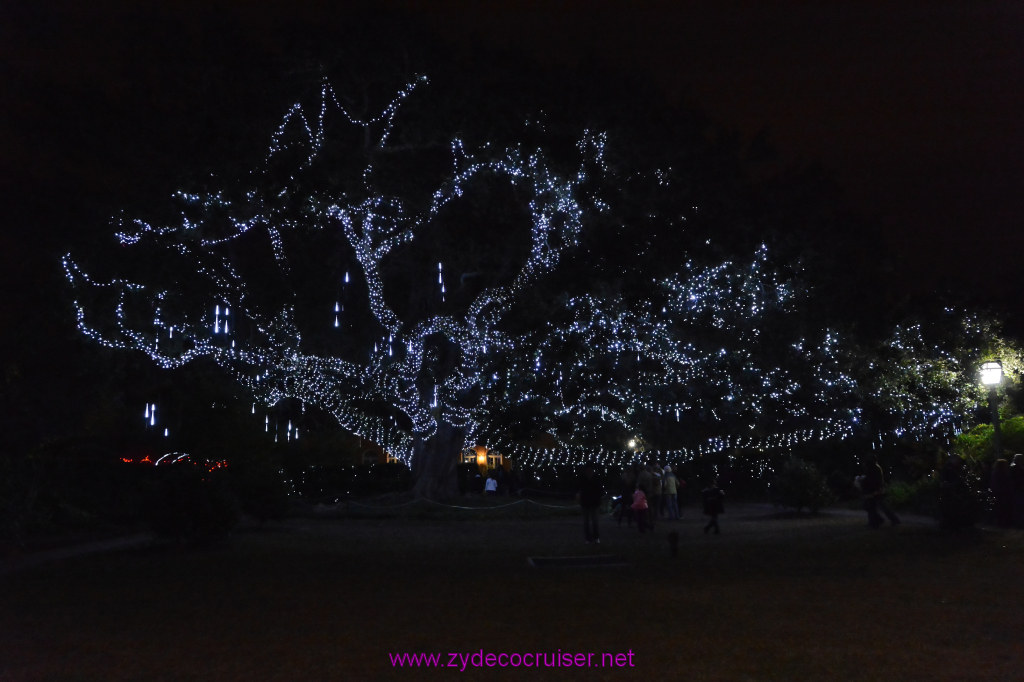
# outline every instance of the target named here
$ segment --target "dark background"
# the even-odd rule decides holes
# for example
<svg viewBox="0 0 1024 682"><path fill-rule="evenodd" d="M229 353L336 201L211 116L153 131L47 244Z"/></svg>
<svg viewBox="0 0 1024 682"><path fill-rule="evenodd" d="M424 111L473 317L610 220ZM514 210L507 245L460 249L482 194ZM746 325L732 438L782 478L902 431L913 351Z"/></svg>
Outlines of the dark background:
<svg viewBox="0 0 1024 682"><path fill-rule="evenodd" d="M522 3L534 9L482 9L425 10L436 3L417 2L430 26L451 40L490 41L517 46L538 59L567 64L593 53L610 67L649 77L673 96L683 96L697 103L715 120L749 138L762 132L787 161L820 163L842 185L848 203L881 222L889 238L882 247L894 252L906 269L906 284L925 290L937 287L965 287L974 291L1019 289L1020 222L1024 209L1024 134L1022 130L1024 59L1024 7L1014 2L812 2L619 3L601 2Z"/></svg>
<svg viewBox="0 0 1024 682"><path fill-rule="evenodd" d="M353 23L392 23L397 44L383 47L401 63L403 30L413 27L465 50L483 46L521 51L523 59L560 69L592 58L610 70L650 80L672 97L683 97L700 105L714 120L748 138L762 132L786 161L819 163L839 181L850 205L881 221L888 235L887 247L905 264L908 284L924 289L943 285L985 291L1017 288L1021 281L1015 263L1023 242L1017 224L1024 208L1024 138L1020 124L1024 62L1024 8L1013 2L938 2L789 3L447 2L381 2L382 15L370 18L351 3L256 3L242 2L184 3L73 2L3 3L4 183L14 182L16 204L30 206L3 225L4 253L66 237L46 214L58 208L77 218L75 230L96 229L92 206L68 207L61 197L106 208L132 204L140 174L158 185L202 133L204 106L221 112L224 71L237 69L239 85L255 83L242 72L267 72L296 53L309 36L329 37L335 27L339 43L349 41Z"/></svg>
<svg viewBox="0 0 1024 682"><path fill-rule="evenodd" d="M54 429L64 403L89 399L107 389L82 367L97 357L96 347L78 338L59 261L64 252L112 248L111 215L148 215L188 178L212 169L247 168L261 157L271 132L295 97L289 86L315 71L317 55L329 46L338 67L388 90L422 65L412 44L429 44L455 62L498 50L502 64L522 63L527 70L570 74L583 63L623 80L649 84L669 101L698 107L743 146L766 142L777 164L816 167L839 187L838 200L873 226L858 253L896 264L891 286L919 299L950 293L1000 310L1014 331L1021 331L1020 217L1024 214L1024 137L1020 124L1024 65L1024 6L1014 2L684 3L672 2L314 2L260 3L238 1L142 3L112 0L101 2L5 2L0 8L0 107L0 157L4 212L0 232L0 269L5 293L0 302L8 418Z"/></svg>

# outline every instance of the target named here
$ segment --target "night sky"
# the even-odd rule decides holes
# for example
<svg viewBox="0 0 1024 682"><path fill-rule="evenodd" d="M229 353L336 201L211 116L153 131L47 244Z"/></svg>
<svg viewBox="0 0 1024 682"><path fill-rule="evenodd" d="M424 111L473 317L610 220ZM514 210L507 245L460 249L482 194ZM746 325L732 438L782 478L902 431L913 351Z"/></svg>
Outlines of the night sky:
<svg viewBox="0 0 1024 682"><path fill-rule="evenodd" d="M920 294L947 288L1011 305L1024 280L1017 267L1023 241L1019 225L1024 212L1024 137L1020 122L1024 107L1024 6L1015 2L941 2L753 3L565 2L382 2L396 23L413 27L469 53L479 46L506 49L554 70L592 59L613 72L651 81L671 98L695 102L716 122L748 139L763 131L785 161L801 164L819 163L842 187L848 205L884 227L886 243L879 246L896 256L903 284ZM332 25L351 23L352 13L329 2L267 3L238 2L137 4L113 0L97 3L5 2L0 40L4 76L2 129L4 187L9 209L0 233L8 291L86 237L107 235L106 217L121 207L138 207L165 193L167 178L184 165L176 155L198 150L205 116L201 98L217 84L203 81L204 65L245 69L256 54L261 68L272 68L306 31L329 35ZM219 99L239 95L239 106L255 106L256 96L218 92ZM21 315L17 302L7 301L3 310Z"/></svg>
<svg viewBox="0 0 1024 682"><path fill-rule="evenodd" d="M492 40L520 47L538 58L570 63L592 53L615 68L648 74L668 92L695 101L718 122L749 137L763 130L787 161L821 163L841 183L850 205L883 223L892 249L907 269L906 282L922 289L959 284L974 290L1024 285L1018 270L1024 213L1024 87L1024 5L1011 2L738 2L690 3L624 3L598 2L522 3L535 9L483 9L422 10L429 23L448 38L467 41ZM438 3L420 2L422 9Z"/></svg>

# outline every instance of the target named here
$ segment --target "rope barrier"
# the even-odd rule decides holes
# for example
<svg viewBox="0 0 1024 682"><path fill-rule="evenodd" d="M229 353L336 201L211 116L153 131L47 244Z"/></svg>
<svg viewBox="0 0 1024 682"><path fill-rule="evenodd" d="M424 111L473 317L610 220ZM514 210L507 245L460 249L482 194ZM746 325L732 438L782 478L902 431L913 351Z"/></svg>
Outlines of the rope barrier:
<svg viewBox="0 0 1024 682"><path fill-rule="evenodd" d="M353 501L335 504L332 508L337 509L344 507L361 507L367 509L380 510L397 509L423 503L429 504L448 509L474 511L487 511L505 509L524 504L531 504L543 508L563 510L574 509L575 504L547 504L530 499L522 499L503 504L474 506L454 505L423 498L395 504L371 504Z"/></svg>
<svg viewBox="0 0 1024 682"><path fill-rule="evenodd" d="M538 506L555 509L572 509L576 507L576 505L554 505L541 503L533 500L524 500Z"/></svg>
<svg viewBox="0 0 1024 682"><path fill-rule="evenodd" d="M425 499L424 501L439 506L451 509L476 510L488 510L506 508L527 502L527 500L518 500L510 503L499 505L482 506L478 507L453 505L443 503L432 500Z"/></svg>
<svg viewBox="0 0 1024 682"><path fill-rule="evenodd" d="M374 509L383 509L396 508L413 505L421 501L422 500L411 500L411 501L394 505L384 505L368 504L360 502L346 502L345 505L350 506L359 506ZM343 503L339 503L334 506L339 506Z"/></svg>

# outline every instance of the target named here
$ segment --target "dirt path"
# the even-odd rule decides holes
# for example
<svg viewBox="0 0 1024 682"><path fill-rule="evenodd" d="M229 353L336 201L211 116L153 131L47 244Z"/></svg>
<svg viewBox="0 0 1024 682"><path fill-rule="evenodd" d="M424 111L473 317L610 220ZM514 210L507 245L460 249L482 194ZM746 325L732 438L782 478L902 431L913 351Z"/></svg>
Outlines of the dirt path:
<svg viewBox="0 0 1024 682"><path fill-rule="evenodd" d="M423 523L413 543L425 546L443 544L454 536L473 542L472 536L479 536L481 542L518 544L521 540L519 530L527 523L532 544L544 537L540 547L550 551L573 546L579 530L579 518L565 511L551 517L526 520L504 517L486 518L488 507L451 506L455 510L478 515L472 520L456 516ZM781 537L798 530L819 529L824 532L837 527L856 527L856 521L866 522L865 512L853 509L831 508L816 515L798 515L763 503L739 503L730 505L720 519L723 541L730 544L759 537L762 542L776 535ZM0 559L0 575L14 573L77 556L145 547L154 544L153 534L136 532L129 535L71 544L44 550L30 551ZM625 523L618 523L610 516L602 516L601 525L605 548L612 549L642 541L651 543L673 531L679 533L681 546L699 541L704 518L694 506L683 509L683 518L678 522L660 520L646 539ZM267 525L267 530L289 533L332 533L332 519L291 518ZM377 535L390 519L355 519L343 525L347 534ZM926 516L903 514L900 519L907 525L934 525L935 520ZM388 512L388 507L380 507L380 512Z"/></svg>

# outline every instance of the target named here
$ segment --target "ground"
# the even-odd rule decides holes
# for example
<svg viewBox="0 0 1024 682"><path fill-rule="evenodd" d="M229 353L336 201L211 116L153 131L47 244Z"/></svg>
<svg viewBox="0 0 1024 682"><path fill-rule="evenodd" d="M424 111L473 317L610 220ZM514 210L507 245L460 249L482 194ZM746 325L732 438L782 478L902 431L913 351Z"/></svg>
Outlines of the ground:
<svg viewBox="0 0 1024 682"><path fill-rule="evenodd" d="M868 530L862 514L840 511L796 518L760 505L733 505L721 519L722 536L703 536L701 518L691 506L680 523L661 522L651 535L602 517L602 545L584 545L580 518L573 511L522 503L506 508L499 499L492 509L351 509L359 518L305 518L238 532L225 546L189 550L134 541L100 552L30 557L8 562L0 580L0 680L366 680L370 679L805 680L1017 680L1022 666L1024 533L980 528L956 533L942 532L930 519L908 517L900 527ZM580 668L470 667L462 672L460 661L479 653L623 654L624 667ZM584 557L610 554L625 566L530 566L530 557ZM392 666L391 653L441 652L444 670ZM679 532L679 555L672 557L667 537Z"/></svg>

